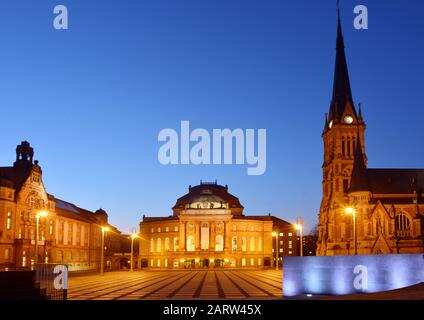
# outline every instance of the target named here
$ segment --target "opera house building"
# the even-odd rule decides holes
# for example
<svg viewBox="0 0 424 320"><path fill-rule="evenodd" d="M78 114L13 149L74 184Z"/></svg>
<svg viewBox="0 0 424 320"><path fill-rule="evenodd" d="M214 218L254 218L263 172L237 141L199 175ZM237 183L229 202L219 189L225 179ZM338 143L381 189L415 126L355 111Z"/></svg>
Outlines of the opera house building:
<svg viewBox="0 0 424 320"><path fill-rule="evenodd" d="M239 199L228 192L228 186L222 186L214 182L201 182L199 186L189 187L189 193L178 199L173 209L173 215L166 217L144 217L140 225L140 241L139 264L140 268L162 268L173 269L196 268L267 268L275 266L276 253L277 251L280 265L282 255L297 255L297 242L296 232L293 225L285 221L270 215L254 216L245 216Z"/></svg>

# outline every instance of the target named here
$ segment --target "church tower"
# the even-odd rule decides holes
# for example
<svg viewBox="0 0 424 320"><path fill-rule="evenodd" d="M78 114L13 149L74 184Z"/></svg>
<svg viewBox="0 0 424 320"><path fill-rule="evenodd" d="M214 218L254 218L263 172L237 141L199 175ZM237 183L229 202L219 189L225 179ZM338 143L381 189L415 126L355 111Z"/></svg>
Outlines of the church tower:
<svg viewBox="0 0 424 320"><path fill-rule="evenodd" d="M362 117L361 105L356 111L353 99L348 70L341 24L340 13L338 10L338 19L336 49L336 56L332 99L329 107L329 111L326 115L322 137L324 144L324 156L322 168L323 177L322 182L322 199L320 208L318 229L319 233L317 255L340 255L349 254L352 250L349 240L353 228L350 217L345 214L344 209L349 203L348 195L354 162L356 145L361 147L365 165L366 163L364 134L366 125Z"/></svg>

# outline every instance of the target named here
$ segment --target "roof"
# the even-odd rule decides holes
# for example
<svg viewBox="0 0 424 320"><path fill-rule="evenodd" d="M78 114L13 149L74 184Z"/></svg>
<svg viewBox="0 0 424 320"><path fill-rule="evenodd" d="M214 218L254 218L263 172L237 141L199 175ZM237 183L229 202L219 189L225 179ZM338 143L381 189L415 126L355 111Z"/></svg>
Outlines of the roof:
<svg viewBox="0 0 424 320"><path fill-rule="evenodd" d="M350 192L367 191L377 194L423 194L424 192L424 169L367 169L365 168L359 172L354 170L351 183Z"/></svg>
<svg viewBox="0 0 424 320"><path fill-rule="evenodd" d="M424 169L366 169L366 175L368 179L368 183L369 191L375 194L412 194L415 192L419 194L424 194Z"/></svg>
<svg viewBox="0 0 424 320"><path fill-rule="evenodd" d="M22 187L25 182L28 178L31 172L32 168L32 166L14 166L10 167L0 167L0 180L4 181L8 181L12 183L7 185L7 186L12 187L17 191L19 191Z"/></svg>
<svg viewBox="0 0 424 320"><path fill-rule="evenodd" d="M238 216L233 218L233 220L254 220L267 221L271 221L275 224L281 227L294 227L294 225L289 222L286 221L274 216L268 215L256 215L248 216L244 215L242 216Z"/></svg>
<svg viewBox="0 0 424 320"><path fill-rule="evenodd" d="M206 183L202 182L198 185L193 187L189 185L189 192L177 200L176 203L172 209L175 210L180 210L184 208L188 204L192 201L197 199L200 197L205 195L217 197L228 203L230 209L242 209L244 208L241 204L238 198L228 192L228 186L223 186L216 183Z"/></svg>
<svg viewBox="0 0 424 320"><path fill-rule="evenodd" d="M63 217L77 220L89 223L102 224L104 223L101 220L103 211L99 211L93 212L79 207L69 202L59 199L54 199L56 208L56 214Z"/></svg>
<svg viewBox="0 0 424 320"><path fill-rule="evenodd" d="M346 108L349 105L353 113L352 116L357 120L357 116L353 101L348 69L343 36L342 31L340 15L338 17L337 37L336 44L336 55L333 84L333 91L328 118L326 116L326 127L332 121L340 122Z"/></svg>
<svg viewBox="0 0 424 320"><path fill-rule="evenodd" d="M165 221L174 220L178 220L178 217L173 216L163 217L147 217L143 216L143 221L141 222L156 222Z"/></svg>

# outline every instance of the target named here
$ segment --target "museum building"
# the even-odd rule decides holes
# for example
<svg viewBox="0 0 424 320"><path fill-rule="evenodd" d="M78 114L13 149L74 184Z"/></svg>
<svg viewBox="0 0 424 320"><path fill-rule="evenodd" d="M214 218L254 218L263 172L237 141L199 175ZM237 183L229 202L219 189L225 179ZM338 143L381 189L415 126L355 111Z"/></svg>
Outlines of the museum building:
<svg viewBox="0 0 424 320"><path fill-rule="evenodd" d="M187 194L177 200L171 216L165 217L144 217L140 225L140 243L139 266L143 268L213 268L217 267L234 268L265 268L275 266L276 256L281 266L282 255L298 255L296 231L292 224L271 215L255 216L246 216L242 213L244 209L238 198L228 192L228 186L219 185L215 182L202 182L196 186L190 186Z"/></svg>
<svg viewBox="0 0 424 320"><path fill-rule="evenodd" d="M12 166L0 167L0 269L21 268L30 268L36 263L66 263L69 267L69 271L96 270L100 266L102 227L109 227L109 234L120 235L119 231L108 223L108 215L104 210L100 209L94 212L79 207L69 202L59 199L47 192L42 177L42 170L37 160L33 160L34 150L26 140L16 147L16 160ZM113 247L110 235L105 235L105 247Z"/></svg>

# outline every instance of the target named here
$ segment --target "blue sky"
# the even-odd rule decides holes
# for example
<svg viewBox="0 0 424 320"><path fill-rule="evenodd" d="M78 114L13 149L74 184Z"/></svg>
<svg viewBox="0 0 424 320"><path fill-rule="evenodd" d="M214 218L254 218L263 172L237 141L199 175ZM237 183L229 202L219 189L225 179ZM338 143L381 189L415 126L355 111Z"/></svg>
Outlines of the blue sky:
<svg viewBox="0 0 424 320"><path fill-rule="evenodd" d="M188 187L206 179L229 185L230 192L239 197L246 214L273 214L289 221L304 217L308 228L316 224L321 196L322 130L331 95L336 33L336 1L287 1L219 0L147 1L131 0L109 1L17 1L0 2L0 24L2 48L0 55L0 103L2 114L0 129L0 166L13 164L15 147L22 140L31 141L43 170L44 182L48 191L56 196L91 210L101 207L108 211L111 222L125 232L138 225L142 215L169 215L176 199L186 193ZM366 124L366 147L370 167L424 167L422 141L424 53L424 4L421 0L359 1L342 0L341 4L343 27L354 101L362 103ZM162 166L157 159L159 131L165 128L179 129L180 120L189 120L192 128L256 128L267 128L267 172L261 176L247 176L245 166L233 165L211 166ZM67 5L69 12L69 31L58 31L53 28L53 7L58 4ZM366 4L369 11L369 29L360 31L353 29L353 7L358 4Z"/></svg>

